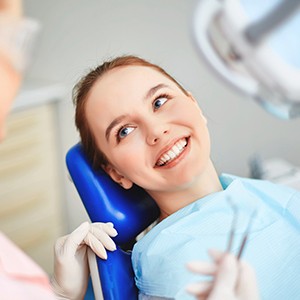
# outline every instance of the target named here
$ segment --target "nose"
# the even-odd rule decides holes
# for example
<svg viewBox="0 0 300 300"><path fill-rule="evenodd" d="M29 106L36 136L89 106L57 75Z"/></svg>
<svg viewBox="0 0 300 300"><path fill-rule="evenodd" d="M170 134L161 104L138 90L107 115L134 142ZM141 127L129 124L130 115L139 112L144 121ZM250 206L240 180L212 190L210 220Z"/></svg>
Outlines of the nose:
<svg viewBox="0 0 300 300"><path fill-rule="evenodd" d="M148 130L147 131L147 135L146 139L148 144L150 145L154 145L160 142L163 138L163 137L169 133L169 126L166 124L149 124Z"/></svg>

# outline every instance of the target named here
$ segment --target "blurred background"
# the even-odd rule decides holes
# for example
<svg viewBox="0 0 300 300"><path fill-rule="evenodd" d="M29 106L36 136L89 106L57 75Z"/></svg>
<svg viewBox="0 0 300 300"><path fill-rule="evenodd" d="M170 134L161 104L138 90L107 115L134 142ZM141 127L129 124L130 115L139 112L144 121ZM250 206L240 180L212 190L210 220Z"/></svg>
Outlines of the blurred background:
<svg viewBox="0 0 300 300"><path fill-rule="evenodd" d="M91 68L108 58L125 54L132 54L140 56L163 67L190 91L194 94L207 118L212 142L212 158L219 173L230 173L241 176L251 176L250 161L257 155L263 160L273 158L280 158L295 166L300 166L300 136L298 132L300 125L300 119L289 121L282 121L268 114L252 101L233 92L213 75L199 56L192 37L193 14L197 4L196 0L183 1L179 0L133 0L129 1L117 0L24 0L25 14L39 21L42 27L34 51L33 61L26 75L25 82L11 117L9 130L17 135L24 132L24 144L18 145L8 140L0 148L2 160L3 177L15 177L15 185L8 187L1 178L2 198L7 199L6 207L10 207L1 216L2 227L14 240L25 239L24 243L17 242L50 273L52 265L52 245L55 238L72 230L82 222L88 218L73 186L69 179L64 160L66 153L71 146L78 142L78 136L74 124L74 110L71 97L72 88L79 78ZM22 151L26 148L31 153L15 166L14 151ZM17 184L27 186L22 195L14 196L13 192ZM26 198L21 206L15 207L9 197ZM23 213L33 207L39 212L34 216L21 217ZM29 187L25 180L32 174L36 183ZM16 219L20 223L18 237L14 236ZM36 240L23 237L38 231ZM30 129L31 124L39 124L39 133ZM38 241L44 241L44 248L37 250ZM42 194L48 195L41 205L39 200ZM13 220L6 217L8 213L16 215ZM4 168L4 163L10 159L11 163ZM35 169L31 172L23 171L27 168ZM25 227L34 219L30 228ZM26 126L29 126L29 131L25 132Z"/></svg>

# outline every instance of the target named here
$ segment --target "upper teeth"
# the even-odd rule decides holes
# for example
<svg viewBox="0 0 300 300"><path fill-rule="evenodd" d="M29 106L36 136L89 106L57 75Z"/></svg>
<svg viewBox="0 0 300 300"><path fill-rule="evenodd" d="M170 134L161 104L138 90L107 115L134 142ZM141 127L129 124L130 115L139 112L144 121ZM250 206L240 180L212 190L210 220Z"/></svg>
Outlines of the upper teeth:
<svg viewBox="0 0 300 300"><path fill-rule="evenodd" d="M158 160L156 164L156 165L161 166L174 159L182 152L184 148L187 144L185 137L174 144L173 147L163 154L161 156Z"/></svg>

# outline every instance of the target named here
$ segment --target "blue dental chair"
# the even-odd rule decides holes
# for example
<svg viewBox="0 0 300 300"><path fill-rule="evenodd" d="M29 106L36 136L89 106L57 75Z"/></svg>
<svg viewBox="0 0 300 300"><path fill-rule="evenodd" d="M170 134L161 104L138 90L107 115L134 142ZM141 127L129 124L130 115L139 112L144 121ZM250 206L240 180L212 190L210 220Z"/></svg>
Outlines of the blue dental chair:
<svg viewBox="0 0 300 300"><path fill-rule="evenodd" d="M136 186L129 190L125 190L117 184L102 170L98 171L93 170L90 163L86 157L80 144L76 144L68 152L66 156L66 162L70 175L88 214L92 222L112 222L118 233L114 240L117 246L117 250L113 252L107 251L108 256L107 260L103 260L97 257L97 264L104 300L134 300L138 299L138 291L134 281L134 275L131 263L131 256L130 251L122 250L135 242L135 237L145 229L159 217L159 209L151 197L142 189Z"/></svg>

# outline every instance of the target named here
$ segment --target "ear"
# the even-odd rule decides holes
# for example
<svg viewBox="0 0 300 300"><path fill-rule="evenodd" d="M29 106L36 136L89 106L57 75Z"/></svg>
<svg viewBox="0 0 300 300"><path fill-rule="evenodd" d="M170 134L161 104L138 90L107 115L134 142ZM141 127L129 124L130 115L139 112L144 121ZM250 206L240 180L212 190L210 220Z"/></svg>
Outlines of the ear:
<svg viewBox="0 0 300 300"><path fill-rule="evenodd" d="M199 110L203 119L204 119L205 124L207 124L207 118L204 116L202 111L197 101L194 97L191 92L188 91L187 93L189 98L194 102L196 103Z"/></svg>
<svg viewBox="0 0 300 300"><path fill-rule="evenodd" d="M129 189L133 186L133 182L125 177L117 170L110 164L105 165L107 166L102 166L102 167L105 171L112 179L114 181L120 185L125 189Z"/></svg>

